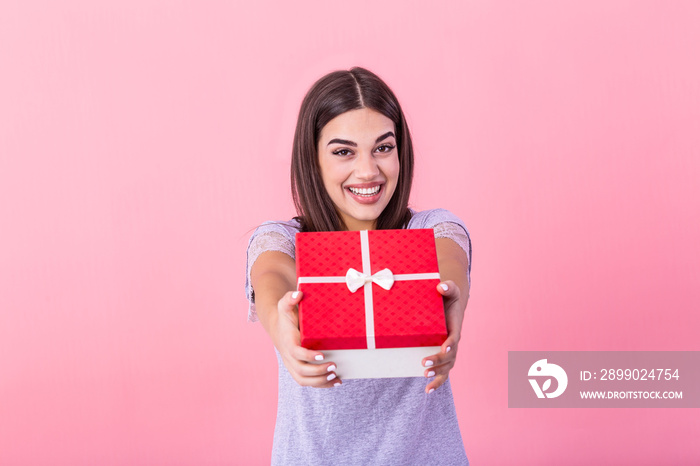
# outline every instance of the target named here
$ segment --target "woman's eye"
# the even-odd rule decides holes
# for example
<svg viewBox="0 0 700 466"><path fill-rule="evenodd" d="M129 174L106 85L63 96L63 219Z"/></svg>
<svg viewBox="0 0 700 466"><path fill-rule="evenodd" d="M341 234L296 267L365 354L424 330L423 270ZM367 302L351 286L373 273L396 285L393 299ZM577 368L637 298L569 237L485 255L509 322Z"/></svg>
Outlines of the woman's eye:
<svg viewBox="0 0 700 466"><path fill-rule="evenodd" d="M345 149L340 149L335 151L334 150L333 154L342 156L346 156L352 153L349 150Z"/></svg>
<svg viewBox="0 0 700 466"><path fill-rule="evenodd" d="M390 152L396 146L392 145L385 144L385 145L380 146L376 149L380 152L385 152L383 153Z"/></svg>

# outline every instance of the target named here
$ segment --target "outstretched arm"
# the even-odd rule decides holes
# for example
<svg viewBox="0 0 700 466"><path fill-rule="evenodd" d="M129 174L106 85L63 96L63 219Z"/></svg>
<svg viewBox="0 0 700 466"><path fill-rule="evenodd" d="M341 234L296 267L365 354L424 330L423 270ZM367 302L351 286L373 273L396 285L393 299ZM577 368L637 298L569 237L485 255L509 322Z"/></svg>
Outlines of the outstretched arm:
<svg viewBox="0 0 700 466"><path fill-rule="evenodd" d="M294 260L286 254L276 251L267 251L260 255L251 268L251 283L255 292L255 301L258 318L279 352L286 367L296 382L303 386L324 387L331 387L340 382L336 377L335 366L331 361L320 365L312 363L323 359L322 352L309 350L300 345L297 304L303 297L301 292L296 292L296 272Z"/></svg>
<svg viewBox="0 0 700 466"><path fill-rule="evenodd" d="M469 287L468 274L469 260L463 249L454 241L448 238L436 238L436 245L441 281L437 288L443 296L448 336L441 348L440 353L423 359L423 364L426 369L424 373L426 377L436 377L426 387L426 393L429 393L443 384L447 379L449 372L455 364L465 310L469 299Z"/></svg>

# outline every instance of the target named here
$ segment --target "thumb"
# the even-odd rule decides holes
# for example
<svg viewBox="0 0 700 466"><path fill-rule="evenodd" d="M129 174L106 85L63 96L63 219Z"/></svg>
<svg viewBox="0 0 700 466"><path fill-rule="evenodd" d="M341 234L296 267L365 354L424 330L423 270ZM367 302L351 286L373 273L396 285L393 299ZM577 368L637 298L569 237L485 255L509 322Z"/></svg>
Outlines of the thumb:
<svg viewBox="0 0 700 466"><path fill-rule="evenodd" d="M459 298L460 291L456 284L451 280L447 280L438 284L437 287L438 292L445 298L452 299Z"/></svg>
<svg viewBox="0 0 700 466"><path fill-rule="evenodd" d="M302 298L303 293L299 291L292 292L288 292L279 303L279 310L281 314L291 321L294 325L298 327L298 314L295 310L295 308Z"/></svg>

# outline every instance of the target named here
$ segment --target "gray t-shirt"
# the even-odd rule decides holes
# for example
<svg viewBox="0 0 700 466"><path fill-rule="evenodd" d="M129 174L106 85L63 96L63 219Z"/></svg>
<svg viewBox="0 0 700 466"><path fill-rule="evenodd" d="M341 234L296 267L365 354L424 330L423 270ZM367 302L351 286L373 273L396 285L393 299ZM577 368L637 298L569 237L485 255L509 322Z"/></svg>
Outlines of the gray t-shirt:
<svg viewBox="0 0 700 466"><path fill-rule="evenodd" d="M425 388L430 380L422 377L402 378L344 380L341 386L328 389L319 389L299 386L291 376L277 353L279 376L278 412L273 444L272 465L410 465L417 464L464 465L468 463L458 424L449 380L431 394L425 394ZM258 256L265 251L279 251L295 257L294 241L300 225L294 221L284 222L266 222L255 231L249 242L247 256L246 294L249 300L248 321L256 321L253 289L250 284L250 270ZM435 236L453 239L467 253L471 270L471 244L468 232L463 222L447 210L435 209L427 211L415 212L407 228L434 228Z"/></svg>

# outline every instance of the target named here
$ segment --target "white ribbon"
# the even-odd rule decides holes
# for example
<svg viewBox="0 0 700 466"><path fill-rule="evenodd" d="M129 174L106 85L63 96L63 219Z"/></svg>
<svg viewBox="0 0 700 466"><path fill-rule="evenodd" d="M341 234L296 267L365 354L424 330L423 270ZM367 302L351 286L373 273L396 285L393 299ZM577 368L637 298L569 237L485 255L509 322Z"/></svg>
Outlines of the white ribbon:
<svg viewBox="0 0 700 466"><path fill-rule="evenodd" d="M363 286L368 283L374 283L386 290L390 290L394 283L394 276L390 269L386 268L372 275L368 275L358 271L351 267L346 274L345 281L349 290L353 293Z"/></svg>

